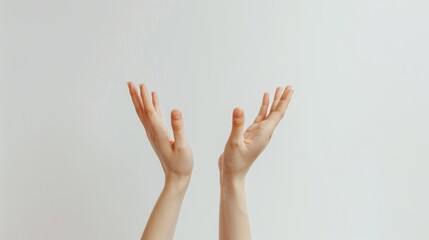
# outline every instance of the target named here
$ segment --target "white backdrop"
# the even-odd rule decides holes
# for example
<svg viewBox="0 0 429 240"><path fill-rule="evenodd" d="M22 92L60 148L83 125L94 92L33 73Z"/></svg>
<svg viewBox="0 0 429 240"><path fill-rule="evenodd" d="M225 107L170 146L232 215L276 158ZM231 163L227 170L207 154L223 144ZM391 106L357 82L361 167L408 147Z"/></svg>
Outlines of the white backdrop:
<svg viewBox="0 0 429 240"><path fill-rule="evenodd" d="M176 231L176 239L205 240L217 239L219 190L218 185L217 159L229 134L232 108L239 106L244 108L248 123L257 114L263 91L273 92L276 86L291 84L295 90L294 97L270 144L254 165L247 179L248 206L254 239L362 240L373 239L429 239L429 125L429 46L429 2L425 0L369 0L355 1L333 0L248 1L154 0L113 1L0 0L0 240L35 239L51 240L64 239L138 239L162 186L162 171L135 113L126 86L127 81L144 82L159 93L166 123L171 109L177 106L184 114L187 134L195 155L195 168Z"/></svg>

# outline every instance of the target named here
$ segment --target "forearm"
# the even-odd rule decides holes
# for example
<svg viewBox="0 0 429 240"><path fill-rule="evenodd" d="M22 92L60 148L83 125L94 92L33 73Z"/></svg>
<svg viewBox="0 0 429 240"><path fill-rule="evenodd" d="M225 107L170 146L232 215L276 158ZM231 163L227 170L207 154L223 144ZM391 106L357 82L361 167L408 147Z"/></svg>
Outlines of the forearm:
<svg viewBox="0 0 429 240"><path fill-rule="evenodd" d="M221 179L220 206L219 229L219 236L220 240L251 240L250 226L248 217L247 208L245 189L244 180L227 180Z"/></svg>
<svg viewBox="0 0 429 240"><path fill-rule="evenodd" d="M154 207L146 225L145 229L141 238L143 240L168 240L173 239L174 233L184 197L189 183L189 180L184 179L179 181L171 180L167 178L163 189Z"/></svg>

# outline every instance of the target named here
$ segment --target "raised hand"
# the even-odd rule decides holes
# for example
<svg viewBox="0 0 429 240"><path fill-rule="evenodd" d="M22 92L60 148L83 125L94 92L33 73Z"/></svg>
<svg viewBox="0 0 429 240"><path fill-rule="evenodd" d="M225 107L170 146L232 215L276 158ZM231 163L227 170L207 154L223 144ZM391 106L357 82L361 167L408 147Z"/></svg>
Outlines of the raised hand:
<svg viewBox="0 0 429 240"><path fill-rule="evenodd" d="M148 138L154 150L160 161L167 179L168 181L172 178L188 178L191 176L193 165L193 158L190 146L186 139L184 131L184 123L181 112L179 110L175 109L171 111L171 123L174 136L174 140L170 135L162 121L159 99L157 94L154 90L150 95L145 84L140 84L140 95L132 82L129 82L128 84L133 103L137 114L145 129Z"/></svg>
<svg viewBox="0 0 429 240"><path fill-rule="evenodd" d="M244 111L240 108L235 108L233 112L232 123L232 130L223 152L219 158L220 184L221 192L220 196L219 229L219 240L250 240L251 236L250 227L247 210L247 206L245 192L245 176L253 163L268 144L273 134L274 130L284 115L293 93L292 87L287 86L283 92L280 86L276 90L273 102L269 112L269 94L265 92L262 102L259 113L252 124L244 131Z"/></svg>
<svg viewBox="0 0 429 240"><path fill-rule="evenodd" d="M175 109L171 111L171 123L174 136L174 140L170 135L162 121L159 100L156 92L149 93L145 84L140 84L140 94L132 82L128 82L129 91L137 114L145 129L148 138L161 164L165 174L165 182L164 187L157 201L147 222L145 229L141 238L143 240L168 240L173 239L178 218L183 200L190 181L193 165L193 158L190 146L186 139L184 132L184 123L181 112Z"/></svg>
<svg viewBox="0 0 429 240"><path fill-rule="evenodd" d="M233 112L232 123L232 130L223 152L219 159L219 163L220 173L222 177L244 178L253 163L268 144L276 127L285 114L288 105L292 97L293 91L291 86L287 86L283 92L282 87L278 87L275 92L274 100L268 113L269 103L269 93L264 93L261 107L259 113L251 125L244 131L244 127L245 119L243 110L240 108L235 108Z"/></svg>

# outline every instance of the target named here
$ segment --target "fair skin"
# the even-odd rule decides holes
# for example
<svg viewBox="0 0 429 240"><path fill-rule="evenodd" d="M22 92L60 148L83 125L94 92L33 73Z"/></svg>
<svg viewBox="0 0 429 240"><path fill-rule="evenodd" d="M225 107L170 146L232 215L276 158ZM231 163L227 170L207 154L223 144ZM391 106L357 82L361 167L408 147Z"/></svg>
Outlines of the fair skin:
<svg viewBox="0 0 429 240"><path fill-rule="evenodd" d="M220 176L221 195L220 199L219 240L251 240L250 228L247 211L245 191L245 178L251 166L270 141L276 127L284 115L293 93L292 87L287 86L283 92L281 86L276 89L274 100L269 111L269 93L264 94L259 113L252 124L245 131L244 126L244 112L240 107L233 110L231 134L218 161ZM141 238L143 240L169 240L173 238L182 203L191 178L193 163L192 151L184 133L184 124L181 112L177 109L171 110L171 122L174 138L171 137L162 121L159 99L156 92L149 93L145 84L140 84L138 90L132 82L128 82L129 91L137 114L146 132L148 138L160 162L165 175L164 187L151 213Z"/></svg>
<svg viewBox="0 0 429 240"><path fill-rule="evenodd" d="M251 240L251 234L248 216L245 191L245 178L251 166L268 144L276 127L284 115L293 93L292 86L287 86L283 92L280 86L276 90L273 102L269 111L269 93L264 93L261 107L258 115L250 126L246 130L244 127L244 111L240 108L235 108L233 112L232 121L232 130L223 152L219 158L218 162L220 174L220 205L219 228L219 240Z"/></svg>
<svg viewBox="0 0 429 240"><path fill-rule="evenodd" d="M161 164L165 177L164 187L156 203L148 220L141 238L143 240L168 240L173 239L176 226L183 200L190 181L193 167L193 157L191 149L184 132L184 123L182 115L180 111L176 109L171 111L171 122L174 138L170 135L162 121L159 99L156 92L149 93L146 84L139 84L140 94L133 82L128 82L129 91L137 114L146 132L148 138Z"/></svg>

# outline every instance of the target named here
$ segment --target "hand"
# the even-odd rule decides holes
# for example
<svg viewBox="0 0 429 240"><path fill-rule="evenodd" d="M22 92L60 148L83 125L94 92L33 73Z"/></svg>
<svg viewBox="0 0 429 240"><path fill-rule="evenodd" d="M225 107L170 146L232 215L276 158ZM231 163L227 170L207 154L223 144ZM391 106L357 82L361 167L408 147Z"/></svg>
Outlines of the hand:
<svg viewBox="0 0 429 240"><path fill-rule="evenodd" d="M282 93L282 87L278 87L276 90L274 100L271 106L270 112L268 114L269 100L269 93L264 93L261 107L258 115L252 124L244 132L244 111L240 108L235 108L233 112L232 123L232 130L223 152L218 160L221 180L244 180L247 173L253 163L268 144L275 129L278 124L283 117L293 94L293 90L291 86L287 86Z"/></svg>
<svg viewBox="0 0 429 240"><path fill-rule="evenodd" d="M145 129L148 138L154 150L160 161L166 177L166 181L171 182L183 181L189 183L193 166L193 158L190 146L186 139L184 131L184 123L181 112L179 110L175 109L171 111L171 123L174 136L174 140L170 135L162 121L159 99L157 93L153 91L151 97L145 84L140 84L140 95L132 82L128 82L129 91L137 114Z"/></svg>

